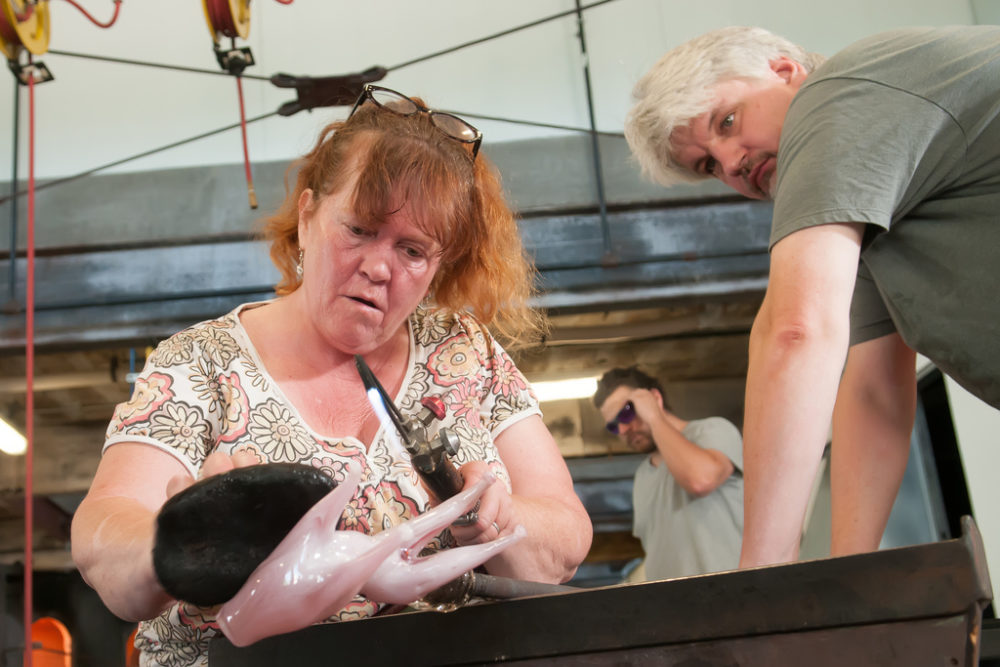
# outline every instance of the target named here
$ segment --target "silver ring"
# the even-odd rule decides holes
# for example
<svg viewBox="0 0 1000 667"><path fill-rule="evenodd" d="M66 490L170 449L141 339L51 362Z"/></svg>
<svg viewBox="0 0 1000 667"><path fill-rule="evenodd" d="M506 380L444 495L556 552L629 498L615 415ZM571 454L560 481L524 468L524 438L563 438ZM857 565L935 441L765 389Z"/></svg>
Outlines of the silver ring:
<svg viewBox="0 0 1000 667"><path fill-rule="evenodd" d="M498 537L500 533L500 528L496 521L493 521L492 524L493 528L496 530Z"/></svg>

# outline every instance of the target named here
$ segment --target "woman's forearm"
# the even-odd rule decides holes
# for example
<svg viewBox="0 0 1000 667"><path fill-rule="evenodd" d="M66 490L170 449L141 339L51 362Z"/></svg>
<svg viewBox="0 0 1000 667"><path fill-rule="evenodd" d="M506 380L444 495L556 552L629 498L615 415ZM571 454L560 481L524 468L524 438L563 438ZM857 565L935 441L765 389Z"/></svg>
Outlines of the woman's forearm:
<svg viewBox="0 0 1000 667"><path fill-rule="evenodd" d="M171 598L162 588L156 578L153 565L152 552L155 534L155 514L135 501L127 498L105 497L97 500L84 499L74 516L72 527L72 550L73 558L85 581L95 589L110 611L124 620L133 621L148 619L157 615L171 602Z"/></svg>
<svg viewBox="0 0 1000 667"><path fill-rule="evenodd" d="M527 531L527 538L486 563L486 568L491 574L531 581L550 583L561 583L571 578L589 550L592 537L592 526L586 512L551 498L522 498L514 496L515 519L511 523L520 523Z"/></svg>

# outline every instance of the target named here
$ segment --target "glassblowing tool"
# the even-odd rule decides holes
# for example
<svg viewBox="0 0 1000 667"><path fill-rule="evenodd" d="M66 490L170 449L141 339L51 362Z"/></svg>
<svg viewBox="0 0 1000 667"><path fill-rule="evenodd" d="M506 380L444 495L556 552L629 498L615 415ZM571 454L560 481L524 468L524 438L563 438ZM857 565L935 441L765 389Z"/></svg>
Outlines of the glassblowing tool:
<svg viewBox="0 0 1000 667"><path fill-rule="evenodd" d="M397 408L363 358L355 354L355 362L370 402L387 429L386 418L399 434L403 446L409 454L416 470L427 486L439 500L444 500L461 491L464 481L458 469L449 457L457 454L460 440L451 428L441 427L432 437L428 428L433 421L442 419L445 415L445 405L439 396L428 396L421 400L421 408L416 416L405 416ZM460 525L468 525L477 519L474 511L465 515L455 522Z"/></svg>

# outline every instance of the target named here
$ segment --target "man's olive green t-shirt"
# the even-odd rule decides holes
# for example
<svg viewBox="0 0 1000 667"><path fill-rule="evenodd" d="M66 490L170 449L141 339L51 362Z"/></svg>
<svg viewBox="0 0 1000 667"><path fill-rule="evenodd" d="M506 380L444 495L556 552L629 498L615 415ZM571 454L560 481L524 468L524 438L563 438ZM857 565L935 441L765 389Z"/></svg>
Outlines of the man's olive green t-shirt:
<svg viewBox="0 0 1000 667"><path fill-rule="evenodd" d="M867 224L851 315L851 343L858 343L898 331L905 342L982 399L1000 408L1000 157L1000 26L964 26L947 28L897 30L870 37L843 50L810 74L793 100L784 123L779 151L771 245L799 229L825 223L858 222Z"/></svg>

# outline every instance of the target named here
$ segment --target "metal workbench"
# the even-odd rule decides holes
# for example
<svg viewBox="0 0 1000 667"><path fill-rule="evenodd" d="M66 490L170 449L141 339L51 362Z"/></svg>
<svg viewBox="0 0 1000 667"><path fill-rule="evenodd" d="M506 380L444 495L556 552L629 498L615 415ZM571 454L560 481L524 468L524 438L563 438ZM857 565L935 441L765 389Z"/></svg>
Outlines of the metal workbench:
<svg viewBox="0 0 1000 667"><path fill-rule="evenodd" d="M983 638L982 613L992 596L981 538L972 518L964 518L961 538L865 554L640 584L616 586L485 603L448 612L424 611L307 628L238 649L224 639L214 641L209 654L212 667L283 665L473 665L512 661L522 665L707 665L840 667L938 665L976 667Z"/></svg>

